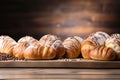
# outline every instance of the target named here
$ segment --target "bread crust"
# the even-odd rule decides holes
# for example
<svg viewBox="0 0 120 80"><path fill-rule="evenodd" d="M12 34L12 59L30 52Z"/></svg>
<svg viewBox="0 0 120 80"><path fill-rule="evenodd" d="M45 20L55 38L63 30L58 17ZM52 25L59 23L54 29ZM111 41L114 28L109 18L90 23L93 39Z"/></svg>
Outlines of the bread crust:
<svg viewBox="0 0 120 80"><path fill-rule="evenodd" d="M105 42L105 46L113 49L117 54L117 59L120 60L120 34L116 33L117 34L113 34L109 37L111 38L108 38Z"/></svg>
<svg viewBox="0 0 120 80"><path fill-rule="evenodd" d="M90 52L90 58L96 60L102 60L106 61L111 60L115 60L116 58L116 53L113 49L103 46L100 46L96 47L92 50Z"/></svg>
<svg viewBox="0 0 120 80"><path fill-rule="evenodd" d="M81 50L83 58L88 59L90 59L90 51L96 47L102 45L104 45L105 40L110 37L109 36L107 33L103 32L96 32L94 33L93 33L88 36L83 40Z"/></svg>
<svg viewBox="0 0 120 80"><path fill-rule="evenodd" d="M15 40L10 37L6 35L2 35L1 37L0 35L0 53L13 54L13 49L14 47L17 43Z"/></svg>
<svg viewBox="0 0 120 80"><path fill-rule="evenodd" d="M59 40L61 39L56 36L55 35L47 34L48 35L44 35L41 39L40 37L39 44L43 47L43 51L39 53L42 53L42 58L40 59L48 59L61 58L63 57L65 53L65 49L63 45L61 40Z"/></svg>
<svg viewBox="0 0 120 80"><path fill-rule="evenodd" d="M82 38L77 36L72 36L74 37L68 37L68 38L64 40L63 44L66 49L66 52L65 57L70 58L77 58L81 53L81 43L83 39Z"/></svg>
<svg viewBox="0 0 120 80"><path fill-rule="evenodd" d="M26 36L19 39L17 44L14 48L14 53L13 51L14 56L21 59L21 58L30 59L51 59L58 58L62 57L65 53L65 49L62 44L62 42L57 36L48 34L49 35L43 35L45 36L41 37L39 41L30 36Z"/></svg>

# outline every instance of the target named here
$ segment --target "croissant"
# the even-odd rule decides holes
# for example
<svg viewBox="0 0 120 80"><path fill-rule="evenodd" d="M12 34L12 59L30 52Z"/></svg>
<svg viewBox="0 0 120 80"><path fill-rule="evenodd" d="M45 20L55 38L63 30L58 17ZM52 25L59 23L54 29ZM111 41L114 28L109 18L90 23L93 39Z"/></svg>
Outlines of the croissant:
<svg viewBox="0 0 120 80"><path fill-rule="evenodd" d="M27 47L32 46L36 46L38 41L32 37L30 36L26 36L24 37L23 37L19 39L17 44L14 46L13 53L14 56L20 59L24 58L27 59L26 57L28 57L24 55L26 54L25 51L27 48ZM36 54L37 54L37 53L36 52Z"/></svg>
<svg viewBox="0 0 120 80"><path fill-rule="evenodd" d="M97 47L90 51L90 58L96 60L106 60L104 61L109 60L115 60L116 58L116 53L113 49L103 46L97 46Z"/></svg>
<svg viewBox="0 0 120 80"><path fill-rule="evenodd" d="M81 43L83 39L77 36L73 36L75 37L68 37L68 38L64 40L63 44L66 49L66 52L65 57L70 58L76 58L80 55L81 51Z"/></svg>
<svg viewBox="0 0 120 80"><path fill-rule="evenodd" d="M39 52L42 54L42 58L40 59L50 59L59 58L63 57L63 56L65 53L65 49L63 45L62 46L62 41L56 36L54 35L48 34L46 35L41 38L40 37L39 43L42 47L42 50Z"/></svg>
<svg viewBox="0 0 120 80"><path fill-rule="evenodd" d="M81 51L83 58L90 59L90 58L89 54L91 50L98 46L103 45L106 39L110 37L109 36L107 33L103 32L96 32L91 34L83 40L81 48Z"/></svg>
<svg viewBox="0 0 120 80"><path fill-rule="evenodd" d="M117 34L113 34L109 37L111 38L108 38L105 42L105 46L113 49L117 54L117 59L119 59L120 61L120 34L119 34L115 33Z"/></svg>
<svg viewBox="0 0 120 80"><path fill-rule="evenodd" d="M13 49L16 44L16 41L10 37L5 35L4 36L0 36L0 53L12 54L13 53Z"/></svg>

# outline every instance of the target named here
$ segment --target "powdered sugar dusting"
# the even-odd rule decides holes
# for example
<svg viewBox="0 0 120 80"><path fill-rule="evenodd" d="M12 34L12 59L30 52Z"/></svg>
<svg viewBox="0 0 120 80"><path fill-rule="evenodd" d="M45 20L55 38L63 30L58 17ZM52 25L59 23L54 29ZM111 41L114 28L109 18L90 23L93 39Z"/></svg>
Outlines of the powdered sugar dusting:
<svg viewBox="0 0 120 80"><path fill-rule="evenodd" d="M3 39L0 39L0 48L3 48Z"/></svg>
<svg viewBox="0 0 120 80"><path fill-rule="evenodd" d="M118 53L120 53L120 34L112 34L114 35L110 35L112 36L105 41L105 46L108 47L112 48L112 49Z"/></svg>
<svg viewBox="0 0 120 80"><path fill-rule="evenodd" d="M98 43L101 45L104 43L107 38L109 38L109 35L107 33L101 32L97 32L93 35L97 38Z"/></svg>
<svg viewBox="0 0 120 80"><path fill-rule="evenodd" d="M50 46L54 49L56 49L62 45L62 41L61 40L57 40Z"/></svg>
<svg viewBox="0 0 120 80"><path fill-rule="evenodd" d="M83 40L81 37L75 36L73 37L75 38L81 43Z"/></svg>
<svg viewBox="0 0 120 80"><path fill-rule="evenodd" d="M42 46L46 46L50 47L54 42L54 41L59 40L57 36L49 34L44 36L39 40L39 42Z"/></svg>

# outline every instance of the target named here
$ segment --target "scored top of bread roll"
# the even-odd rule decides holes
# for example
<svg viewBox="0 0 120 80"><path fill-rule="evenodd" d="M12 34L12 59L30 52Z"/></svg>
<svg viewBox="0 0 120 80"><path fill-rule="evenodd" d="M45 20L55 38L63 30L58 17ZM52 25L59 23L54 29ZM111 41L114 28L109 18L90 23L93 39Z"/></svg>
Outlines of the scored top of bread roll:
<svg viewBox="0 0 120 80"><path fill-rule="evenodd" d="M107 33L99 31L94 33L93 33L88 36L87 39L88 40L92 41L94 44L99 45L103 45L106 39L110 37Z"/></svg>
<svg viewBox="0 0 120 80"><path fill-rule="evenodd" d="M25 42L30 44L28 45L36 45L38 41L38 40L30 36L25 36L21 38L18 40L18 43Z"/></svg>
<svg viewBox="0 0 120 80"><path fill-rule="evenodd" d="M57 40L59 40L59 38L57 36L49 34L45 35L44 36L40 38L39 43L40 41L40 45L44 46L48 46L52 45L53 42Z"/></svg>
<svg viewBox="0 0 120 80"><path fill-rule="evenodd" d="M80 55L81 49L81 43L83 39L81 37L75 36L73 37L68 37L68 38L64 40L63 44L66 49L66 54L64 55L68 58L76 58Z"/></svg>
<svg viewBox="0 0 120 80"><path fill-rule="evenodd" d="M89 54L91 50L95 48L97 46L103 45L106 39L110 37L107 33L99 31L94 33L93 33L88 36L83 40L81 50L83 58L85 58L90 59L90 58Z"/></svg>
<svg viewBox="0 0 120 80"><path fill-rule="evenodd" d="M0 35L0 53L12 54L13 52L13 48L16 44L16 41L10 37L6 35L2 35L1 37Z"/></svg>
<svg viewBox="0 0 120 80"><path fill-rule="evenodd" d="M112 34L110 38L108 38L105 42L105 46L108 47L112 48L117 54L118 59L120 59L120 34L115 33L117 34Z"/></svg>

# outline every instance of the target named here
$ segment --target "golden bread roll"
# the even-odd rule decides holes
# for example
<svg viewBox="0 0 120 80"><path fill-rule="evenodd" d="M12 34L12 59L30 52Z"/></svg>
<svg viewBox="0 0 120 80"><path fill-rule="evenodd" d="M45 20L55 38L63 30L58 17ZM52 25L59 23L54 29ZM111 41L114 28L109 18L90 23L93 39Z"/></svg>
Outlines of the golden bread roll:
<svg viewBox="0 0 120 80"><path fill-rule="evenodd" d="M66 49L66 52L65 57L70 58L76 58L80 55L81 51L81 43L83 39L77 36L73 36L75 37L68 37L68 38L64 40L63 44Z"/></svg>
<svg viewBox="0 0 120 80"><path fill-rule="evenodd" d="M0 36L0 53L12 54L13 53L13 49L16 44L17 44L15 40L8 36L4 35L5 36Z"/></svg>
<svg viewBox="0 0 120 80"><path fill-rule="evenodd" d="M21 59L22 58L28 59L26 55L28 53L25 53L25 49L26 51L27 47L32 46L36 46L38 42L39 41L30 36L26 36L21 38L17 41L19 42L14 46L13 53L14 56ZM38 54L36 53L31 53L34 54ZM28 52L30 51L29 49Z"/></svg>
<svg viewBox="0 0 120 80"><path fill-rule="evenodd" d="M63 45L62 46L62 41L56 36L55 35L47 34L48 35L44 35L44 36L40 38L39 43L42 47L42 51L39 52L43 55L41 56L42 58L40 59L48 59L61 58L65 53L65 49Z"/></svg>
<svg viewBox="0 0 120 80"><path fill-rule="evenodd" d="M105 60L103 61L110 60L115 60L116 58L116 53L113 49L103 46L98 46L96 47L90 51L90 58L96 60Z"/></svg>
<svg viewBox="0 0 120 80"><path fill-rule="evenodd" d="M81 48L81 51L83 58L90 59L90 58L89 54L91 50L95 48L97 46L103 45L106 39L110 37L109 36L107 33L103 32L96 32L91 34L83 40Z"/></svg>
<svg viewBox="0 0 120 80"><path fill-rule="evenodd" d="M117 59L119 59L120 61L120 34L112 34L110 38L108 38L105 42L105 46L113 49L117 54Z"/></svg>

